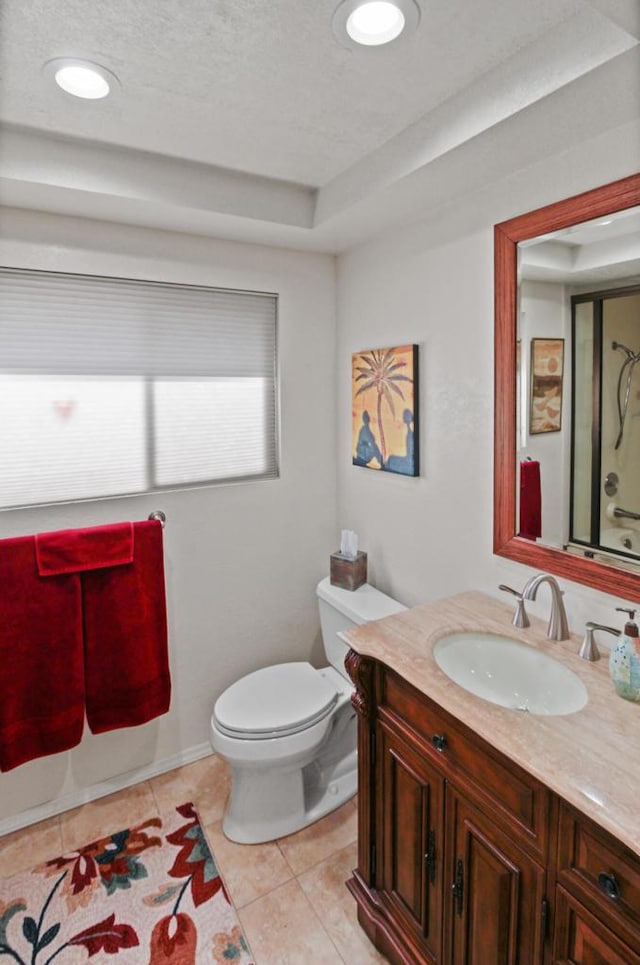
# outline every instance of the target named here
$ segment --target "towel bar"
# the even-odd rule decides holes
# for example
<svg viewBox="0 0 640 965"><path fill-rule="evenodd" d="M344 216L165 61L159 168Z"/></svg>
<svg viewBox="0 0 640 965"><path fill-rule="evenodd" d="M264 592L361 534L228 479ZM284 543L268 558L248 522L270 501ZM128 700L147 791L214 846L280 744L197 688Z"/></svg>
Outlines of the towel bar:
<svg viewBox="0 0 640 965"><path fill-rule="evenodd" d="M159 520L162 528L166 527L165 526L166 520L166 515L162 510L157 510L151 512L148 517L149 520L155 519Z"/></svg>

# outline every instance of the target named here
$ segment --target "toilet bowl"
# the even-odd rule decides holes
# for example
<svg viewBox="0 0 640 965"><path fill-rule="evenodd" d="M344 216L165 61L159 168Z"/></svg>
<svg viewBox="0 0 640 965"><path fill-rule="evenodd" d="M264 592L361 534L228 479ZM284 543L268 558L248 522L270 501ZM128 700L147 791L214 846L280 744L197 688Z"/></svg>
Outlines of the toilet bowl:
<svg viewBox="0 0 640 965"><path fill-rule="evenodd" d="M354 592L333 586L326 577L317 586L323 644L329 665L318 670L306 662L285 663L259 669L234 683L217 699L211 719L211 742L214 750L229 762L231 769L231 791L223 821L223 833L238 843L259 843L287 835L314 822L350 799L357 791L356 716L351 703L352 686L343 664L349 648L336 636L339 631L404 610L404 606L366 583Z"/></svg>

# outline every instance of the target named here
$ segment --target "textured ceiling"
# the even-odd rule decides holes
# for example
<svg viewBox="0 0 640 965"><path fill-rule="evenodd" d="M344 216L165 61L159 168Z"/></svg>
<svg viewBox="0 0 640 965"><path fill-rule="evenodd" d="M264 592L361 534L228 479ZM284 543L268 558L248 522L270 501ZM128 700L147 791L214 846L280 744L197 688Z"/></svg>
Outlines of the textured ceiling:
<svg viewBox="0 0 640 965"><path fill-rule="evenodd" d="M384 48L350 49L339 45L331 30L334 0L0 0L0 118L6 129L0 148L0 186L3 204L216 234L304 246L312 235L327 250L337 250L401 216L415 217L418 203L433 205L460 188L460 178L472 184L508 174L505 158L512 152L514 166L526 143L529 163L602 126L622 125L638 114L634 82L640 15L638 0L418 0L423 16L417 33ZM121 86L114 96L99 102L82 102L59 91L41 71L45 61L62 56L84 57L102 64L118 76ZM539 132L531 146L523 139L519 119L534 112L528 130ZM515 122L511 141L503 126ZM607 107L600 90L609 85ZM589 78L608 67L597 82ZM535 110L545 104L544 120Z"/></svg>
<svg viewBox="0 0 640 965"><path fill-rule="evenodd" d="M0 110L3 120L320 187L476 78L585 6L578 0L424 0L421 29L405 42L385 48L353 50L340 46L331 32L331 17L338 0L28 0L3 0L0 51L3 79ZM55 56L86 56L110 68L122 82L120 97L112 102L84 104L52 89L41 73L42 64Z"/></svg>

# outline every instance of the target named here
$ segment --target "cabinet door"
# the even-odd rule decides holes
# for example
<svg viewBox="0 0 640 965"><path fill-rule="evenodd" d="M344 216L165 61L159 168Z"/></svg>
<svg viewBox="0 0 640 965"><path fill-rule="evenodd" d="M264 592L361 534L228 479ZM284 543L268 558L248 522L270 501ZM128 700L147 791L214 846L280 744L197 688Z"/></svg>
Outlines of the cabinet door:
<svg viewBox="0 0 640 965"><path fill-rule="evenodd" d="M556 923L554 939L554 965L640 965L640 954L623 942L563 888L558 887L556 901Z"/></svg>
<svg viewBox="0 0 640 965"><path fill-rule="evenodd" d="M447 783L446 798L447 842L446 846L444 892L450 896L445 902L445 928L450 945L443 959L459 965L531 965L543 961L544 931L546 926L545 871L509 839L493 821L491 815L486 816Z"/></svg>
<svg viewBox="0 0 640 965"><path fill-rule="evenodd" d="M381 724L379 731L381 777L379 806L381 818L379 822L381 859L379 872L376 876L377 886L383 893L383 899L399 930L412 933L425 961L439 962L442 930L443 814L444 781L439 774L415 748Z"/></svg>

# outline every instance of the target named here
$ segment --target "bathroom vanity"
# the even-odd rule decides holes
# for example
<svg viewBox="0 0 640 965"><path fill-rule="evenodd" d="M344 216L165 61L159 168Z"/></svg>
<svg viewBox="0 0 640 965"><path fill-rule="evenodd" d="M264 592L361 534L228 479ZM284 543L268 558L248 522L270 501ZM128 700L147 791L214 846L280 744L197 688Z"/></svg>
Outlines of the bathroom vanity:
<svg viewBox="0 0 640 965"><path fill-rule="evenodd" d="M359 921L375 945L394 963L454 963L458 965L553 963L640 965L640 706L616 697L603 659L594 665L578 658L579 637L557 643L547 640L543 623L532 618L529 630L512 628L509 607L479 593L466 593L362 626L343 635L351 647L346 666L356 689L353 701L359 716L359 864L348 884L357 901ZM494 705L460 688L438 667L433 656L433 645L446 634L479 629L525 642L565 665L584 682L588 703L580 712L562 716L540 716Z"/></svg>

